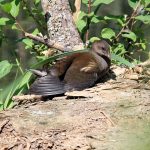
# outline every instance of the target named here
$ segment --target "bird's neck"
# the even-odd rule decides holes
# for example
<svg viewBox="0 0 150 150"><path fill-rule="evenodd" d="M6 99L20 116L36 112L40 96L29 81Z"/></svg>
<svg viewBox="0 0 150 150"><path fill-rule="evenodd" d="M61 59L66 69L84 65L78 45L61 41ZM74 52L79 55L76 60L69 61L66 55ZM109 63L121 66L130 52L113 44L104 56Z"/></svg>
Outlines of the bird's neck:
<svg viewBox="0 0 150 150"><path fill-rule="evenodd" d="M109 67L111 64L111 60L108 56L101 54L99 54L95 52L91 51L92 55L94 56L97 61L100 61L102 58L104 62L105 60L108 65Z"/></svg>
<svg viewBox="0 0 150 150"><path fill-rule="evenodd" d="M102 55L100 55L107 63L109 67L111 64L111 60L108 56Z"/></svg>

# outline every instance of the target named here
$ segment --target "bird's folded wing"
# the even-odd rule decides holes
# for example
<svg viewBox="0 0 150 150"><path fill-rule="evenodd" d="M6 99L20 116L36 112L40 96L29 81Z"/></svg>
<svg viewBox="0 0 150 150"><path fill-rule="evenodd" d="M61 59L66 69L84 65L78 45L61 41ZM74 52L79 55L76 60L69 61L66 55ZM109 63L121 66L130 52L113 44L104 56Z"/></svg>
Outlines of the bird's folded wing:
<svg viewBox="0 0 150 150"><path fill-rule="evenodd" d="M73 54L68 56L67 56L57 61L55 65L50 68L50 74L54 76L62 76L67 70L71 64L75 57L77 57L78 54Z"/></svg>
<svg viewBox="0 0 150 150"><path fill-rule="evenodd" d="M105 60L102 57L98 56L98 59L94 59L95 57L93 59L92 55L86 54L85 54L81 57L79 57L75 59L73 63L68 69L65 75L64 82L65 80L65 89L68 90L81 90L90 87L94 85L96 81L106 74L109 68L109 66Z"/></svg>
<svg viewBox="0 0 150 150"><path fill-rule="evenodd" d="M55 95L62 94L65 92L64 89L64 83L61 81L60 80L58 77L50 76L52 75L46 75L48 76L41 77L36 79L34 83L31 86L29 90L29 93L32 94L40 95L45 96Z"/></svg>
<svg viewBox="0 0 150 150"><path fill-rule="evenodd" d="M95 83L98 78L97 79L97 75L98 67L97 70L95 68L91 68L94 66L92 65L96 66L94 65L96 64L90 64L90 66L87 59L83 59L81 62L80 58L79 58L75 60L71 66L70 66L66 72L64 79L65 85L65 90L69 91L72 90L82 90L86 88L91 87Z"/></svg>
<svg viewBox="0 0 150 150"><path fill-rule="evenodd" d="M80 71L83 72L89 73L96 72L99 68L97 63L93 60L89 62L87 66L81 68Z"/></svg>

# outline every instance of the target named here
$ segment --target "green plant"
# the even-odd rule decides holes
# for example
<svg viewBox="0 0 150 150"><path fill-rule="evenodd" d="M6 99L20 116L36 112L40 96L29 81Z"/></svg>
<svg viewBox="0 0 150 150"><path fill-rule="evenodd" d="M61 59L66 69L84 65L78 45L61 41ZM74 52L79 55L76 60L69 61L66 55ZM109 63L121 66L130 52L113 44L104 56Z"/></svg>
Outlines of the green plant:
<svg viewBox="0 0 150 150"><path fill-rule="evenodd" d="M149 5L150 7L150 0L128 0L128 4L132 9L132 10L131 14L127 15L128 14L118 15L110 15L111 13L105 16L103 16L97 15L99 9L103 9L103 5L108 5L115 1L116 0L94 0L96 1L88 0L83 0L83 4L88 8L88 11L81 11L78 20L76 24L81 34L82 39L86 42L87 40L92 41L96 39L100 39L103 38L109 40L112 46L112 53L113 63L122 64L132 67L135 65L132 65L138 61L134 60L131 56L131 53L133 53L137 50L141 50L144 51L146 50L146 46L148 43L147 39L145 37L144 32L144 28L142 31L142 27L150 24L150 16L149 14L150 10ZM89 37L89 33L90 29L93 24L103 24L107 27L105 27L100 31L99 29L99 36L97 37ZM108 27L108 24L116 24L112 28Z"/></svg>

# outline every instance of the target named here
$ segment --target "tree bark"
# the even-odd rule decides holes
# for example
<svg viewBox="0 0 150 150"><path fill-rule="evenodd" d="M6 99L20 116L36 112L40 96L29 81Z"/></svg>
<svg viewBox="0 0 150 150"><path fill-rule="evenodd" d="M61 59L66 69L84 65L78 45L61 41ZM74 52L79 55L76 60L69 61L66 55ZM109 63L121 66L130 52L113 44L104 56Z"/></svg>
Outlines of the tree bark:
<svg viewBox="0 0 150 150"><path fill-rule="evenodd" d="M78 32L74 23L71 10L69 4L68 0L41 0L42 7L46 17L48 34L48 38L49 40L54 42L54 44L57 43L60 45L62 45L66 51L73 50L77 46L81 48L83 48L83 43Z"/></svg>

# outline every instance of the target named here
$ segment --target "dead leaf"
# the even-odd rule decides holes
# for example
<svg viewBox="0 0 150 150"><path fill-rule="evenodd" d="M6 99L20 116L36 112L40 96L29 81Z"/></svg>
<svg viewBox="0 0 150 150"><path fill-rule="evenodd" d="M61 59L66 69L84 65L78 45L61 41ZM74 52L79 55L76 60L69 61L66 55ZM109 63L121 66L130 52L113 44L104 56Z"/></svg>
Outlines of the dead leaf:
<svg viewBox="0 0 150 150"><path fill-rule="evenodd" d="M42 54L43 54L48 57L51 56L53 56L56 52L54 50L50 49L47 50L42 52Z"/></svg>
<svg viewBox="0 0 150 150"><path fill-rule="evenodd" d="M124 77L127 79L134 80L138 80L139 78L140 77L136 74L126 74Z"/></svg>

